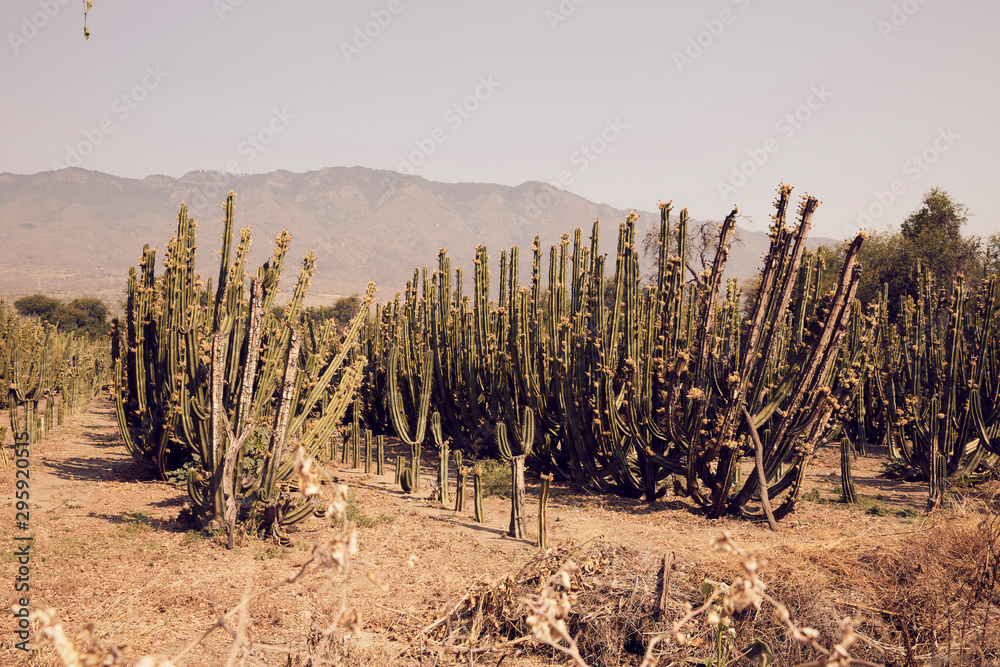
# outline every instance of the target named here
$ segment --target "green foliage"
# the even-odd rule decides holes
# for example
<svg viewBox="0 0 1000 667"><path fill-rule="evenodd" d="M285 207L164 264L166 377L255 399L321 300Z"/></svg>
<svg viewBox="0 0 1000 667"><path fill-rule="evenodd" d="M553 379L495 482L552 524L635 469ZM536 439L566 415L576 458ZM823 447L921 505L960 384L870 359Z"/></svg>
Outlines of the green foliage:
<svg viewBox="0 0 1000 667"><path fill-rule="evenodd" d="M303 323L307 324L322 325L331 321L340 329L346 329L363 306L363 299L358 293L349 296L339 298L330 306L311 306L303 309L300 316Z"/></svg>
<svg viewBox="0 0 1000 667"><path fill-rule="evenodd" d="M481 484L483 497L496 497L509 498L511 491L511 472L510 463L492 459L482 459L477 463L473 461L472 465L478 465L481 469Z"/></svg>
<svg viewBox="0 0 1000 667"><path fill-rule="evenodd" d="M962 227L967 221L967 207L956 202L942 189L936 187L927 191L923 197L921 207L908 216L901 225L902 236L909 241L914 241L929 232L939 233L942 237L954 240L961 240L962 236L961 231Z"/></svg>
<svg viewBox="0 0 1000 667"><path fill-rule="evenodd" d="M261 561L278 558L282 558L291 551L287 548L275 545L271 545L259 551L255 555L255 559Z"/></svg>
<svg viewBox="0 0 1000 667"><path fill-rule="evenodd" d="M59 331L94 336L105 336L111 331L108 323L109 308L102 300L92 297L82 297L74 299L66 304L52 297L42 294L36 294L20 298L13 303L15 308L21 316L36 317L43 322L57 327Z"/></svg>
<svg viewBox="0 0 1000 667"><path fill-rule="evenodd" d="M883 517L888 516L889 512L885 507L877 503L873 503L865 510L865 514L871 516Z"/></svg>
<svg viewBox="0 0 1000 667"><path fill-rule="evenodd" d="M819 504L826 504L828 501L820 495L819 490L814 488L802 494L801 497L802 500Z"/></svg>
<svg viewBox="0 0 1000 667"><path fill-rule="evenodd" d="M984 270L984 275L988 276L992 274L1000 274L1000 231L989 236L984 242L983 254Z"/></svg>
<svg viewBox="0 0 1000 667"><path fill-rule="evenodd" d="M884 232L871 234L863 249L859 260L865 269L858 291L858 298L864 303L870 303L878 299L884 284L888 285L889 306L893 313L897 312L899 298L905 295L916 296L918 277L915 271L918 262L935 274L942 285L947 285L958 276L963 274L973 287L983 272L983 265L990 261L978 237L962 237L962 229L967 220L967 208L956 202L941 188L933 188L925 193L920 207L901 222L901 232Z"/></svg>
<svg viewBox="0 0 1000 667"><path fill-rule="evenodd" d="M353 492L348 495L348 503L345 509L345 513L347 521L353 521L360 528L371 528L383 524L391 523L396 518L390 515L382 513L377 517L371 517L363 513L357 501L356 495Z"/></svg>
<svg viewBox="0 0 1000 667"><path fill-rule="evenodd" d="M55 323L57 310L62 307L62 302L55 298L42 294L35 294L17 299L13 304L18 313L23 316L36 317L48 323Z"/></svg>
<svg viewBox="0 0 1000 667"><path fill-rule="evenodd" d="M60 328L67 331L92 335L107 335L110 330L107 320L109 310L106 304L100 299L89 297L82 297L70 301L64 308L60 320Z"/></svg>

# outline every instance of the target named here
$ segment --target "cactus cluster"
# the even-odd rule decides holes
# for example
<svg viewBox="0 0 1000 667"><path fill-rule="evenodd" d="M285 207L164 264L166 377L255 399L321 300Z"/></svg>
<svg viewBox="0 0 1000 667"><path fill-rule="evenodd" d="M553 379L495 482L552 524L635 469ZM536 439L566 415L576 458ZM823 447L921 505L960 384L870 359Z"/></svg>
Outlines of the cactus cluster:
<svg viewBox="0 0 1000 667"><path fill-rule="evenodd" d="M674 218L672 204L660 204L658 272L651 285L641 281L634 212L619 224L613 267L600 246L600 222L595 222L587 240L579 228L545 252L536 236L528 282L519 279L520 251L515 245L501 252L493 283L486 247L478 246L470 283L442 248L434 271L417 269L401 294L368 314L374 287L344 340L330 328L297 318L315 261L308 255L290 302L280 317L271 310L290 236L278 235L274 257L251 276L244 269L251 235L244 229L233 249L233 194L226 201L222 256L217 283L202 284L194 270L195 226L183 205L161 276L154 275L155 251L145 248L139 270L130 272L126 320L116 324L112 346L118 419L127 448L137 460L165 475L184 466L192 499L207 522L246 520L273 531L312 512L308 503L292 501L290 442L313 454L336 456L334 433L349 408L352 421L341 462L384 472L384 436L393 434L411 449L409 457L396 459L396 481L407 491L419 491L423 444L438 449L440 501L450 505L449 460L454 454L457 477L455 508L463 509L467 476L473 475L476 519L482 520L481 467L462 465L462 454L495 457L512 463L511 535L523 535L523 466L542 475L544 500L552 480L572 480L591 489L654 502L670 489L690 497L714 518L725 514L780 519L794 507L810 456L820 444L840 443L845 500L852 500L851 457L881 443L927 477L933 505L949 480L1000 461L1000 352L996 338L999 290L995 277L973 295L960 280L946 293L922 267L918 297L905 299L892 319L885 294L865 312L855 301L863 233L846 245L833 281L820 255L805 248L818 200L804 196L793 217L792 187L779 186L759 288L749 296L723 278L738 214L735 209L721 224L712 264L696 277L687 267L688 211ZM49 360L64 351L36 344L38 359L7 364L25 383L16 395L22 405L40 392Z"/></svg>
<svg viewBox="0 0 1000 667"><path fill-rule="evenodd" d="M110 370L107 361L109 350L108 341L58 332L54 326L20 318L0 298L0 379L7 388L7 392L0 395L0 406L8 409L12 435L28 433L28 441L33 444L47 437L50 431L66 417L86 410L91 401L108 382Z"/></svg>
<svg viewBox="0 0 1000 667"><path fill-rule="evenodd" d="M996 274L984 280L978 290L971 293L961 275L948 288L938 287L927 268L917 264L918 290L916 297L902 297L897 318L890 322L884 300L877 306L878 335L872 336L879 348L880 372L870 381L872 395L885 406L885 438L892 455L905 461L928 481L930 507L939 506L946 481L969 476L981 468L994 468L1000 459L1000 345L996 339L1000 320L1000 287Z"/></svg>
<svg viewBox="0 0 1000 667"><path fill-rule="evenodd" d="M748 322L740 318L740 292L734 282L721 282L738 213L734 210L722 225L712 268L691 282L685 276L688 211L671 220L672 205L661 204L659 270L655 285L641 283L633 213L619 227L613 275L599 247L600 225L595 222L587 244L580 229L550 249L546 282L542 249L536 236L529 284L519 283L519 248L501 252L494 301L486 248L477 247L471 294L466 294L461 267L453 271L446 251L440 250L437 271L416 270L402 297L378 310L361 343L367 362L362 390L364 419L372 428L391 429L414 448L422 441L429 412L439 414L437 428L458 450L510 460L523 455L528 468L605 491L652 501L666 493L669 481L715 515L748 513L758 494L755 480L740 469L752 464L754 447L741 411L745 405L762 440L764 468L771 496L784 495L775 513L780 517L792 509L810 452L838 434L843 406L857 397L861 383L849 371L867 348L840 344L851 323L852 305L860 271L855 262L863 237L850 243L835 291L820 293L822 265L804 246L818 200L803 197L794 230L786 222L792 187L780 186L761 287Z"/></svg>
<svg viewBox="0 0 1000 667"><path fill-rule="evenodd" d="M195 270L195 224L182 203L176 233L167 246L162 275L155 274L156 251L145 246L139 268L130 270L125 322L113 322L114 395L119 426L126 447L135 459L165 477L178 469L187 470L187 487L197 513L206 524L225 527L231 539L236 521L281 535L282 527L308 516L314 508L292 496L292 451L299 446L313 456L321 455L351 403L365 361L353 349L375 289L370 284L361 313L343 339L333 325L300 324L299 312L316 262L311 252L306 257L290 301L279 317L272 308L290 238L286 230L277 235L273 257L251 275L245 267L252 237L248 228L241 231L234 250L234 192L226 200L218 281L203 283Z"/></svg>

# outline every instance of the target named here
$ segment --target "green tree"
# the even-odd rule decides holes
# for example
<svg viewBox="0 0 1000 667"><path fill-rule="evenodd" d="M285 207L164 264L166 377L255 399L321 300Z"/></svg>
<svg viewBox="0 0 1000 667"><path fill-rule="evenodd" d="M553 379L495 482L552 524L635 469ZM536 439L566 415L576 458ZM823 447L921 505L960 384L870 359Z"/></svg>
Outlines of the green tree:
<svg viewBox="0 0 1000 667"><path fill-rule="evenodd" d="M349 296L338 299L332 306L332 314L333 318L340 328L346 328L350 323L359 311L362 305L362 299L357 293Z"/></svg>
<svg viewBox="0 0 1000 667"><path fill-rule="evenodd" d="M109 326L107 322L109 310L106 304L101 299L90 297L80 297L61 307L59 311L59 326L60 330L82 333L94 336L100 336L109 334Z"/></svg>
<svg viewBox="0 0 1000 667"><path fill-rule="evenodd" d="M108 335L109 330L107 319L110 309L101 299L90 297L80 297L66 304L55 298L41 293L17 299L14 304L16 310L23 316L36 317L41 321L57 327L61 331L96 336Z"/></svg>
<svg viewBox="0 0 1000 667"><path fill-rule="evenodd" d="M901 233L906 241L917 241L924 233L935 232L951 240L962 240L962 227L967 221L968 208L956 202L942 189L936 187L929 190L924 194L921 207L904 220L901 226Z"/></svg>
<svg viewBox="0 0 1000 667"><path fill-rule="evenodd" d="M313 322L318 324L333 320L340 329L346 329L354 317L359 311L362 305L362 299L357 293L349 296L340 298L329 306L311 306L302 310L301 317L303 322Z"/></svg>
<svg viewBox="0 0 1000 667"><path fill-rule="evenodd" d="M36 317L45 322L53 322L55 318L55 314L62 305L59 300L44 294L35 294L17 299L14 303L14 307L20 315L27 317Z"/></svg>
<svg viewBox="0 0 1000 667"><path fill-rule="evenodd" d="M1000 274L1000 233L994 233L987 238L984 244L983 260L984 266L984 276L987 277L991 274Z"/></svg>
<svg viewBox="0 0 1000 667"><path fill-rule="evenodd" d="M890 307L895 308L900 295L911 293L915 286L912 275L917 258L913 255L911 247L899 232L874 232L865 240L859 255L859 262L863 270L857 293L857 299L866 304L879 298L883 284L889 283Z"/></svg>
<svg viewBox="0 0 1000 667"><path fill-rule="evenodd" d="M939 285L947 285L961 273L973 287L982 276L985 259L981 239L975 236L964 237L961 230L967 221L968 208L957 202L944 190L936 187L925 192L920 206L902 222L900 232L886 232L872 234L862 248L859 259L864 269L857 297L865 304L878 297L884 284L889 284L889 305L894 311L901 295L914 293L916 286L914 272L918 261L930 269L936 277Z"/></svg>

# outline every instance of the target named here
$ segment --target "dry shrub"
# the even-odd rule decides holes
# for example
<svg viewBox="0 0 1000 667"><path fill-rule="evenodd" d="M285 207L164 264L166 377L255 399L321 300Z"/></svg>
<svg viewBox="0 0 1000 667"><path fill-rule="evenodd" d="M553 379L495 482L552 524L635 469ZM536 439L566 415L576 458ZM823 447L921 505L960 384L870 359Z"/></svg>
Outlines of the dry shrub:
<svg viewBox="0 0 1000 667"><path fill-rule="evenodd" d="M887 665L960 664L990 664L1000 656L1000 517L988 511L959 508L927 518L916 530L892 535L863 535L815 545L787 544L764 550L759 556L768 593L787 607L794 624L818 630L817 644L831 648L842 640L845 620L853 617L856 641L851 648L850 658ZM739 558L707 549L689 571L671 571L664 613L657 610L663 578L662 556L600 542L552 548L501 580L476 582L428 631L415 634L410 657L435 652L509 651L514 643L545 652L550 660L558 658L553 648L526 641L531 632L524 619L532 612L526 601L537 596L547 580L570 560L580 566L571 575L574 603L565 621L584 661L591 666L638 665L650 637L669 629L685 612L684 604L701 605L699 586L705 579L730 583L744 572ZM817 651L794 637L775 616L773 606L766 603L760 611L750 607L733 615L736 651L760 641L771 647L779 664L798 664L818 659ZM712 628L701 619L686 625L687 647L666 641L657 648L660 663L712 659Z"/></svg>
<svg viewBox="0 0 1000 667"><path fill-rule="evenodd" d="M928 656L949 657L976 654L980 651L992 658L1000 657L1000 610L992 608L1000 601L997 578L1000 573L1000 518L966 515L938 522L900 542L895 548L866 554L863 565L871 570L871 578L882 585L874 598L885 611L887 635L882 641L903 646L909 664L921 662Z"/></svg>
<svg viewBox="0 0 1000 667"><path fill-rule="evenodd" d="M997 579L1000 574L1000 516L961 508L930 518L915 531L896 535L846 538L822 545L787 545L768 552L763 577L771 594L787 606L793 620L820 630L820 643L833 645L840 634L839 618L857 616L856 631L860 639L852 648L852 657L883 664L920 665L936 660L987 662L1000 658L1000 592ZM738 616L736 627L740 645L759 639L768 643L777 655L794 663L812 659L809 649L796 642L764 612ZM738 574L738 564L718 558L715 563L702 563L705 575L725 581Z"/></svg>
<svg viewBox="0 0 1000 667"><path fill-rule="evenodd" d="M518 571L500 579L476 582L422 640L422 647L410 642L415 652L438 652L461 653L470 649L484 651L491 645L496 652L507 651L533 634L525 619L533 612L527 601L538 595L550 577L569 561L577 564L570 577L575 599L567 622L570 633L576 636L580 655L593 667L639 663L645 648L644 633L668 630L670 618L657 619L657 610L662 576L662 556L637 552L625 546L615 547L606 542L593 542L577 545L570 542L547 550L527 563ZM684 611L678 596L687 599L681 591L690 587L673 575L668 616L680 616ZM557 654L551 648L534 643L533 647L551 658ZM701 602L697 595L690 601Z"/></svg>

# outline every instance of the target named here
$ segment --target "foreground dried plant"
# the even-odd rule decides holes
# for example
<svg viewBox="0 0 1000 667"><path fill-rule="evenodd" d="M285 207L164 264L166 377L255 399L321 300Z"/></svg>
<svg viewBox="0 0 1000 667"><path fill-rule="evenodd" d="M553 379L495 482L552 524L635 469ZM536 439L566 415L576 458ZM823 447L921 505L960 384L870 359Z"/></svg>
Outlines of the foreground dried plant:
<svg viewBox="0 0 1000 667"><path fill-rule="evenodd" d="M135 661L126 659L123 646L102 642L96 635L93 625L81 627L61 623L53 609L37 609L30 614L31 621L37 624L34 638L36 650L46 643L51 645L59 659L66 667L87 667L128 665L134 667L173 667L179 664L217 630L223 630L232 640L226 666L231 667L245 662L252 650L287 654L303 665L340 665L340 655L330 644L338 634L359 634L362 623L359 612L347 604L347 584L358 549L358 530L355 522L347 520L348 490L347 485L335 484L323 515L341 530L329 543L315 542L309 557L294 574L256 591L250 591L251 577L238 604L225 614L220 611L207 590L216 621L173 656L147 655ZM292 653L287 646L275 646L251 641L248 635L250 620L249 605L255 600L281 587L294 584L312 573L327 577L335 595L335 610L331 622L312 636L311 646L306 655ZM318 502L322 489L311 458L299 447L293 467L303 493ZM367 572L368 579L377 586L382 586L374 572Z"/></svg>
<svg viewBox="0 0 1000 667"><path fill-rule="evenodd" d="M726 531L712 541L711 547L719 552L738 555L743 573L728 587L715 583L703 604L696 608L686 603L686 613L674 625L669 633L662 633L650 639L641 667L649 667L656 664L655 649L659 643L671 638L679 645L684 646L689 639L681 630L702 615L706 624L710 626L728 625L734 614L751 607L759 612L765 602L772 606L776 617L795 640L819 653L820 657L808 663L801 663L799 667L826 667L833 664L842 667L850 665L877 665L870 662L853 658L848 651L857 639L853 631L855 620L848 616L840 620L841 636L839 643L829 650L817 641L821 633L812 628L798 625L792 619L787 607L767 592L765 583L760 579L760 564L757 554L743 549L735 543ZM759 642L752 647L756 656L772 654L770 648ZM714 604L718 598L722 604ZM751 652L744 650L744 656Z"/></svg>
<svg viewBox="0 0 1000 667"><path fill-rule="evenodd" d="M853 631L854 619L847 617L839 621L842 632L840 642L829 650L818 642L819 632L812 628L797 625L791 618L787 607L768 593L765 584L759 577L760 565L756 554L743 549L735 543L726 531L710 544L716 551L738 555L743 572L730 586L712 581L702 605L696 607L684 602L685 613L675 622L670 630L652 635L640 667L652 667L658 663L657 645L673 640L679 647L694 643L685 632L686 626L697 622L699 618L711 628L731 627L732 616L751 607L759 612L765 602L772 606L776 617L794 639L820 654L818 658L798 667L847 667L851 665L877 667L876 663L853 658L848 651L857 638ZM538 595L528 601L533 612L526 619L535 637L569 657L577 667L589 667L580 654L576 638L571 635L566 622L576 598L571 585L571 574L580 569L571 561L567 561L558 572L548 578ZM756 642L742 652L745 657L758 659L765 666L774 654L766 644ZM722 665L728 661L718 655L716 664Z"/></svg>

